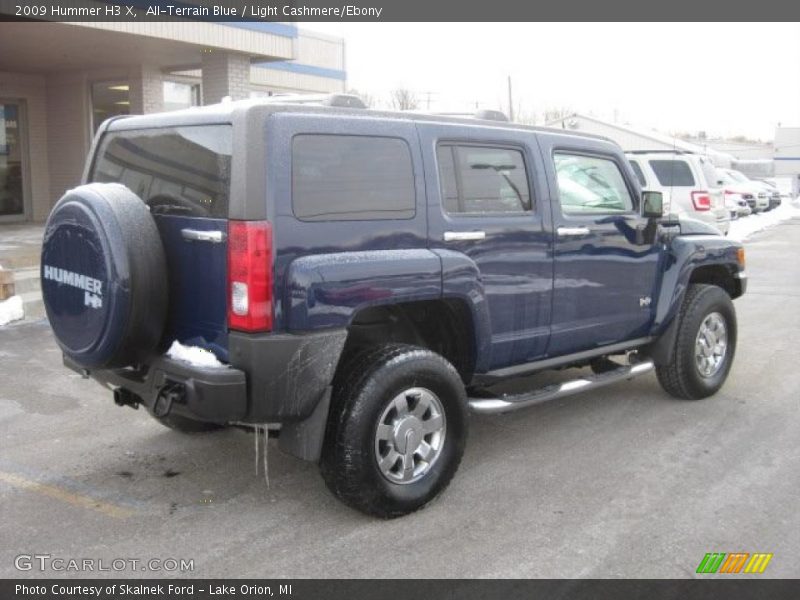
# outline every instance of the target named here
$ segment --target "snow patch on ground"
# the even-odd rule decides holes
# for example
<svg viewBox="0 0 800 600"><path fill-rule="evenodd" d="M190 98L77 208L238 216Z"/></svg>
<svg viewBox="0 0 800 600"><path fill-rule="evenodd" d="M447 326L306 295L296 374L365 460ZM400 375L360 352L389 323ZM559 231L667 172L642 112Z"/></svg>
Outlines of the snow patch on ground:
<svg viewBox="0 0 800 600"><path fill-rule="evenodd" d="M191 346L185 346L176 340L172 344L167 352L167 356L173 359L182 361L198 367L217 367L224 368L226 365L219 361L213 353L203 348Z"/></svg>
<svg viewBox="0 0 800 600"><path fill-rule="evenodd" d="M0 301L0 326L3 326L11 322L24 318L23 300L19 295L15 295L4 301Z"/></svg>
<svg viewBox="0 0 800 600"><path fill-rule="evenodd" d="M792 200L784 199L781 205L771 211L747 216L731 222L728 238L737 241L744 241L755 233L772 227L782 222L792 218L800 218L800 208L799 199Z"/></svg>

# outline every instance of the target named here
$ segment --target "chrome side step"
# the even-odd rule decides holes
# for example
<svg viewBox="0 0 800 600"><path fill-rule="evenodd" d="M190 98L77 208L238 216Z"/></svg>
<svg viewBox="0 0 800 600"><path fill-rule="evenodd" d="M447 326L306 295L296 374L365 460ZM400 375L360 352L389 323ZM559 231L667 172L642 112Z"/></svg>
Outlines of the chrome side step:
<svg viewBox="0 0 800 600"><path fill-rule="evenodd" d="M529 392L494 398L468 398L470 409L477 414L498 414L516 410L551 400L575 394L579 392L594 389L620 381L630 379L654 370L654 363L649 360L631 365L625 366L603 373L588 376L559 384L554 384Z"/></svg>

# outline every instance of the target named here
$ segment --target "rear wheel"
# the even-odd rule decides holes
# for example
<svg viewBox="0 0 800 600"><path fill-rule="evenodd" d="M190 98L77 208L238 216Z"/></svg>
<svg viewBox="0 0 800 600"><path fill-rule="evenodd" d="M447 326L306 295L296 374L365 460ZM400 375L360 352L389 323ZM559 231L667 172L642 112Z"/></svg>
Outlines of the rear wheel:
<svg viewBox="0 0 800 600"><path fill-rule="evenodd" d="M671 364L657 367L657 377L663 388L671 395L685 399L700 399L713 395L722 387L729 373L734 356L737 336L735 311L729 295L717 286L696 284L689 287L678 316L678 328Z"/></svg>
<svg viewBox="0 0 800 600"><path fill-rule="evenodd" d="M445 489L456 471L462 457L467 435L467 407L464 386L455 368L441 356L423 348L401 344L391 344L368 350L349 363L343 376L337 379L321 463L321 472L330 490L346 504L368 514L384 518L397 517L419 509Z"/></svg>

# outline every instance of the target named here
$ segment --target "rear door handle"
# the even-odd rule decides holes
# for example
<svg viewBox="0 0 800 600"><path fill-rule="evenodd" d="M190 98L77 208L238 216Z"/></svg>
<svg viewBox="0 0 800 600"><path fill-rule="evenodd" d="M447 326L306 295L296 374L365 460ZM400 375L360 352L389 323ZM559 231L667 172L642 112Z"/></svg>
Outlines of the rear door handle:
<svg viewBox="0 0 800 600"><path fill-rule="evenodd" d="M586 227L557 227L557 234L560 236L581 236L590 234L590 229Z"/></svg>
<svg viewBox="0 0 800 600"><path fill-rule="evenodd" d="M443 236L444 241L476 241L485 239L486 235L485 231L445 231Z"/></svg>
<svg viewBox="0 0 800 600"><path fill-rule="evenodd" d="M216 230L196 230L187 228L181 230L181 235L185 240L194 241L200 241L214 243L220 243L224 242L227 236L224 232Z"/></svg>

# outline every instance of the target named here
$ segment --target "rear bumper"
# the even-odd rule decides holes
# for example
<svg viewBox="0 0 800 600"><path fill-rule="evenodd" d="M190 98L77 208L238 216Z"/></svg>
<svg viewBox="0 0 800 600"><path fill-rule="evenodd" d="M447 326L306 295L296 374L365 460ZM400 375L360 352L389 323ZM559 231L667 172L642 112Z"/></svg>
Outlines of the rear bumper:
<svg viewBox="0 0 800 600"><path fill-rule="evenodd" d="M120 388L132 393L152 411L158 400L160 409L164 406L163 392L168 389L180 389L179 398L172 403L171 411L193 419L218 423L236 422L269 423L301 421L311 415L332 381L347 334L346 330L330 330L325 332L298 335L288 334L246 334L231 332L229 336L230 365L226 367L199 367L163 356L154 357L139 369L88 370L65 356L64 363L67 367L112 389Z"/></svg>
<svg viewBox="0 0 800 600"><path fill-rule="evenodd" d="M152 411L160 393L168 387L182 386L181 399L172 403L171 412L198 420L221 423L242 420L247 413L246 374L240 370L220 367L212 368L195 366L163 356L151 360L146 367L140 369L88 370L64 355L64 365L85 377L90 377L110 389L121 389L134 394L137 400Z"/></svg>

